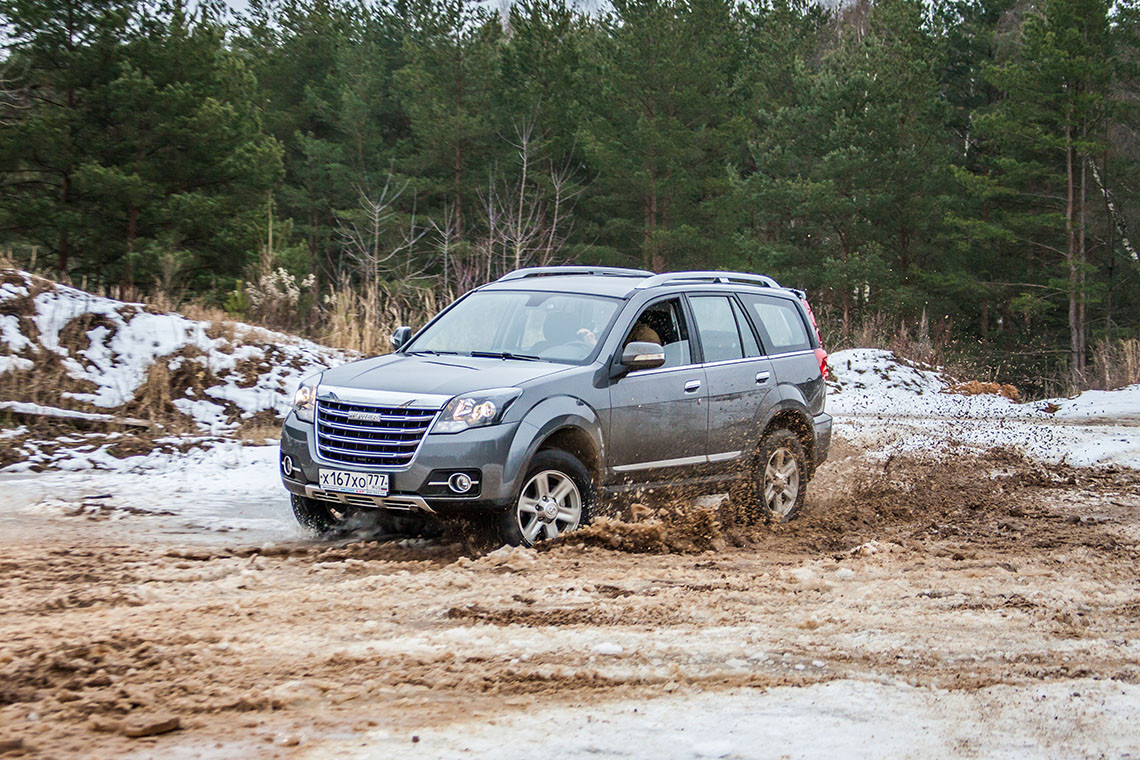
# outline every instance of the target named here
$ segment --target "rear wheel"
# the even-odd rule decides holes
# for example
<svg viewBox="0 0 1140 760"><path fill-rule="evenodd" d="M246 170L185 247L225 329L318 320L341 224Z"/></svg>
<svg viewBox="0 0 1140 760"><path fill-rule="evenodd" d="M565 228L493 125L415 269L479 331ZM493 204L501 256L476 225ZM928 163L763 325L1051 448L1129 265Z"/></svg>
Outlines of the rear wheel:
<svg viewBox="0 0 1140 760"><path fill-rule="evenodd" d="M796 518L802 510L806 494L807 471L804 447L793 431L781 428L767 433L761 443L746 479L738 484L730 494L732 499L742 503L748 513L755 519L783 523Z"/></svg>
<svg viewBox="0 0 1140 760"><path fill-rule="evenodd" d="M523 479L523 484L513 506L497 518L498 538L503 542L512 545L530 546L542 540L547 540L585 525L591 517L594 498L593 480L584 465L575 456L560 450L549 449L538 452L531 462Z"/></svg>

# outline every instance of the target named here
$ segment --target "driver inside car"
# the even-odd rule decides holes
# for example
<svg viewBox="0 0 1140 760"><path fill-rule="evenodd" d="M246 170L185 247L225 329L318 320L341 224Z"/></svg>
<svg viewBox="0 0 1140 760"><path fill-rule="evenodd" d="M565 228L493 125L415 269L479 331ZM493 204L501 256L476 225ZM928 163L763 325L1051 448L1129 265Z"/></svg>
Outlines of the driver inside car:
<svg viewBox="0 0 1140 760"><path fill-rule="evenodd" d="M529 348L529 352L536 354L548 353L553 349L565 346L581 349L567 352L561 351L555 352L561 354L574 354L574 358L585 356L596 343L596 336L588 329L575 329L576 320L567 312L553 311L545 316L542 327L543 339Z"/></svg>

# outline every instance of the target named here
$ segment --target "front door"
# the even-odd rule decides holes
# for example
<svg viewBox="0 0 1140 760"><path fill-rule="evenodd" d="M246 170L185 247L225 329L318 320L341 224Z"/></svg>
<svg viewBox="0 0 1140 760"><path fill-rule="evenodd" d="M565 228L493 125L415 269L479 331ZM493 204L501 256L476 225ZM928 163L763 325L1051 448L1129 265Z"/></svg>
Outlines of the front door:
<svg viewBox="0 0 1140 760"><path fill-rule="evenodd" d="M707 392L704 370L693 361L689 327L680 297L653 302L643 309L619 345L618 352L631 341L651 341L663 346L667 361L662 367L630 373L614 382L610 389L611 406L608 459L611 481L646 482L680 476L683 468L704 463L708 415Z"/></svg>

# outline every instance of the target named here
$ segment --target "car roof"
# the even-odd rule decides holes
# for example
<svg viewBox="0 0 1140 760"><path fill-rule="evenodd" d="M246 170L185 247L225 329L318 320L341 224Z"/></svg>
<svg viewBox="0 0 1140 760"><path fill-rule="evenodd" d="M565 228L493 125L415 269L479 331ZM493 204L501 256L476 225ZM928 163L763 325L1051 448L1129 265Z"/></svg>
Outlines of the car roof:
<svg viewBox="0 0 1140 760"><path fill-rule="evenodd" d="M589 275L561 275L559 276L539 276L507 281L497 281L481 287L480 290L495 291L538 291L561 292L623 298L629 297L635 290L640 279L632 277Z"/></svg>
<svg viewBox="0 0 1140 760"><path fill-rule="evenodd" d="M535 268L518 270L478 289L493 291L532 291L573 293L627 299L640 290L660 292L664 290L682 292L698 289L763 292L793 298L804 298L799 291L782 287L769 277L746 273L705 271L697 272L673 272L658 275L645 270L624 269L601 267L566 266Z"/></svg>

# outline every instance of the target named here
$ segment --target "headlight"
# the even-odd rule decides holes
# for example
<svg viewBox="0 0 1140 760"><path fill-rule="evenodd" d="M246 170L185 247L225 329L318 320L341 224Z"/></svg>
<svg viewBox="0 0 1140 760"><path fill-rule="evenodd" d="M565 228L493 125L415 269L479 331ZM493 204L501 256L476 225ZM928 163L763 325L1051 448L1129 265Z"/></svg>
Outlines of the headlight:
<svg viewBox="0 0 1140 760"><path fill-rule="evenodd" d="M304 379L295 393L293 401L293 410L299 420L309 422L313 421L314 417L317 387L323 375L319 374Z"/></svg>
<svg viewBox="0 0 1140 760"><path fill-rule="evenodd" d="M471 428L497 424L509 406L521 393L520 388L502 388L461 395L454 398L444 407L432 430L433 433L456 433Z"/></svg>

